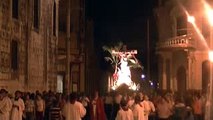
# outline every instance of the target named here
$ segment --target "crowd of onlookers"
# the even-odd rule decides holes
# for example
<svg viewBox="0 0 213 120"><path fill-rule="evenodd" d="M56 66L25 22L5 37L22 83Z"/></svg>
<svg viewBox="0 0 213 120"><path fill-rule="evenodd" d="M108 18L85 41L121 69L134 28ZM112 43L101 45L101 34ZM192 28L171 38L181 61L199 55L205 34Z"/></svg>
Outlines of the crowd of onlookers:
<svg viewBox="0 0 213 120"><path fill-rule="evenodd" d="M182 95L178 95L172 92L163 94L157 94L147 95L141 92L133 92L121 94L117 92L113 92L105 94L104 96L100 96L97 90L93 95L89 96L82 94L73 93L66 95L59 93L55 93L50 91L46 92L47 91L42 92L36 91L35 93L16 91L14 96L8 93L8 91L4 89L0 89L0 120L82 120L146 120L206 120L206 111L209 105L205 96L198 93Z"/></svg>

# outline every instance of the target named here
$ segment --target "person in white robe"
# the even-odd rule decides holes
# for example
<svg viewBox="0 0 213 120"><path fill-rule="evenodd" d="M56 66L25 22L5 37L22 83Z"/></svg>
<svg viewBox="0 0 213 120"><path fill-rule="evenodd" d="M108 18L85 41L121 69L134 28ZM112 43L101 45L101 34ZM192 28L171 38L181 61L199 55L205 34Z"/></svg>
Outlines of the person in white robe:
<svg viewBox="0 0 213 120"><path fill-rule="evenodd" d="M139 95L135 96L135 103L133 108L133 112L134 120L145 120L144 113L144 106L141 102L141 99Z"/></svg>
<svg viewBox="0 0 213 120"><path fill-rule="evenodd" d="M11 113L11 120L22 120L23 110L24 112L25 106L24 102L21 97L21 92L20 91L16 91L15 94L15 98L12 102L13 105Z"/></svg>
<svg viewBox="0 0 213 120"><path fill-rule="evenodd" d="M165 97L161 97L157 103L156 105L156 109L158 117L158 119L162 119L169 120L170 117L172 113L172 108L170 104L166 101Z"/></svg>
<svg viewBox="0 0 213 120"><path fill-rule="evenodd" d="M145 116L144 114L145 120L148 120L149 115L151 112L155 112L155 108L153 103L150 101L149 102L149 97L146 95L144 95L144 99L142 103L144 106L144 110Z"/></svg>
<svg viewBox="0 0 213 120"><path fill-rule="evenodd" d="M9 97L8 96L7 91L5 89L1 89L0 92L1 96L0 107L0 120L9 120L10 118L10 112L12 108L12 103Z"/></svg>
<svg viewBox="0 0 213 120"><path fill-rule="evenodd" d="M77 101L77 97L76 93L71 93L70 96L70 101L65 104L62 110L62 115L65 119L66 120L81 120L86 114L86 110L82 104L83 103L81 103Z"/></svg>
<svg viewBox="0 0 213 120"><path fill-rule="evenodd" d="M135 102L135 98L133 96L129 96L128 101L128 106L131 110L132 109Z"/></svg>
<svg viewBox="0 0 213 120"><path fill-rule="evenodd" d="M36 110L35 108L36 114L36 120L43 120L44 118L45 106L45 102L42 98L42 95L40 94L38 94L37 93L35 102L35 106Z"/></svg>
<svg viewBox="0 0 213 120"><path fill-rule="evenodd" d="M127 101L123 99L124 100L121 100L120 104L121 108L118 112L116 118L116 120L134 120L133 113L131 109L129 109L128 104L128 102Z"/></svg>

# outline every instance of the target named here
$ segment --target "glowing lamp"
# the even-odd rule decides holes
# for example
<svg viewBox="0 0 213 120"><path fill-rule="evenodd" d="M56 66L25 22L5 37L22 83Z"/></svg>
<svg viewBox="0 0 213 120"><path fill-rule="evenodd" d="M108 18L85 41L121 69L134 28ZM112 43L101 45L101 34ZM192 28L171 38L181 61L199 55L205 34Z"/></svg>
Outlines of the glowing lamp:
<svg viewBox="0 0 213 120"><path fill-rule="evenodd" d="M209 51L209 58L210 62L213 62L213 51Z"/></svg>
<svg viewBox="0 0 213 120"><path fill-rule="evenodd" d="M189 21L187 22L194 23L195 23L195 19L194 16L188 16L187 20Z"/></svg>
<svg viewBox="0 0 213 120"><path fill-rule="evenodd" d="M144 73L143 75L142 73L141 78L144 79L145 77Z"/></svg>

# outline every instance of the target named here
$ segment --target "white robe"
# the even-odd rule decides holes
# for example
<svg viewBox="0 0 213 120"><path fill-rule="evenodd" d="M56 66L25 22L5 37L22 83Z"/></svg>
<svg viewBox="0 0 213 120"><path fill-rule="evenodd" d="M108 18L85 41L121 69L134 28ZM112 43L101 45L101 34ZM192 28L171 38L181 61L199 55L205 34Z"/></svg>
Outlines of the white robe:
<svg viewBox="0 0 213 120"><path fill-rule="evenodd" d="M65 104L63 109L62 110L62 114L65 118L67 120L81 120L81 118L85 116L86 112L86 110L82 104L80 102L76 101L74 104L68 103Z"/></svg>
<svg viewBox="0 0 213 120"><path fill-rule="evenodd" d="M12 108L12 102L9 97L5 96L7 97L2 98L4 99L0 101L0 120L9 120L10 116L10 112Z"/></svg>
<svg viewBox="0 0 213 120"><path fill-rule="evenodd" d="M145 119L146 120L148 120L148 115L149 117L150 112L155 112L155 108L153 103L152 102L148 100L145 100L141 103L144 105Z"/></svg>
<svg viewBox="0 0 213 120"><path fill-rule="evenodd" d="M144 106L143 105L135 104L133 108L133 112L134 120L145 120L144 113Z"/></svg>
<svg viewBox="0 0 213 120"><path fill-rule="evenodd" d="M133 117L133 113L131 109L129 109L126 111L125 111L122 109L120 109L117 114L116 119L117 120L133 120L134 118Z"/></svg>
<svg viewBox="0 0 213 120"><path fill-rule="evenodd" d="M13 106L11 113L11 120L22 120L23 110L24 112L25 106L24 102L20 97L18 100L14 100L12 101L13 105ZM13 107L15 106L16 106L18 107Z"/></svg>

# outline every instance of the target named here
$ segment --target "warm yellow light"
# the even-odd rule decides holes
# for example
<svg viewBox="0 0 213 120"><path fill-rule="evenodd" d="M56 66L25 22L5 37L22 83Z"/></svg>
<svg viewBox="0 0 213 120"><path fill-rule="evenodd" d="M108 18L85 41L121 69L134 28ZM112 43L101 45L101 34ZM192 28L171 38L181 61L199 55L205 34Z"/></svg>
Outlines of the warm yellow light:
<svg viewBox="0 0 213 120"><path fill-rule="evenodd" d="M204 4L205 8L205 11L208 18L208 20L212 27L213 25L213 10L208 4Z"/></svg>
<svg viewBox="0 0 213 120"><path fill-rule="evenodd" d="M188 18L188 22L193 23L195 23L195 19L194 16L188 16L187 20Z"/></svg>
<svg viewBox="0 0 213 120"><path fill-rule="evenodd" d="M208 19L212 27L213 25L213 10L211 8L210 11L209 9L207 13L208 15Z"/></svg>
<svg viewBox="0 0 213 120"><path fill-rule="evenodd" d="M131 79L131 73L130 69L128 65L128 63L126 59L127 58L123 58L120 60L121 66L120 64L120 69L118 69L118 79L119 80L115 81L114 86L110 87L113 89L111 90L116 90L120 85L125 84L129 87L129 89L133 90L137 90L137 86Z"/></svg>
<svg viewBox="0 0 213 120"><path fill-rule="evenodd" d="M210 62L213 62L213 51L209 51L209 58Z"/></svg>

